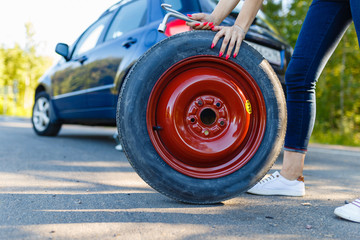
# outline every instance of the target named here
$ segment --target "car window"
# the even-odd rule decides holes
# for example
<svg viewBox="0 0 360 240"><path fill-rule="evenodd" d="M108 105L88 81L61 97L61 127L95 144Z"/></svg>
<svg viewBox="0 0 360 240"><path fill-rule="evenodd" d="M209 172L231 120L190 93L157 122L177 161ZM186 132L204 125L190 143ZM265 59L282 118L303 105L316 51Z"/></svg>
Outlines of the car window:
<svg viewBox="0 0 360 240"><path fill-rule="evenodd" d="M77 43L73 54L73 58L79 57L82 54L90 50L95 47L103 31L105 26L109 20L109 19L111 15L109 14L100 19L89 28L81 37Z"/></svg>
<svg viewBox="0 0 360 240"><path fill-rule="evenodd" d="M113 21L105 38L105 41L115 39L143 25L144 25L146 18L147 0L136 0L138 1L131 2L121 7Z"/></svg>

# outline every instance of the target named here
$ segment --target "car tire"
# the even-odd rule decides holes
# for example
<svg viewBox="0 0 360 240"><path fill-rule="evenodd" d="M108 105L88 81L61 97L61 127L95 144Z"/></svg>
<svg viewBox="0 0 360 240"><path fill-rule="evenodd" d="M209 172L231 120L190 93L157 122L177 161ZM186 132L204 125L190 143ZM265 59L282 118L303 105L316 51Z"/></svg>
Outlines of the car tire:
<svg viewBox="0 0 360 240"><path fill-rule="evenodd" d="M117 108L117 125L122 146L131 165L141 178L157 191L169 197L182 202L197 204L212 204L232 198L249 189L265 175L274 163L283 145L286 127L286 110L284 94L279 81L270 64L256 51L246 43L242 43L238 57L227 60L218 56L222 40L212 50L210 46L215 33L208 31L193 31L172 36L160 42L147 51L135 64L126 78L120 93Z"/></svg>
<svg viewBox="0 0 360 240"><path fill-rule="evenodd" d="M59 132L61 128L61 123L60 123L56 120L54 116L54 112L51 104L49 95L45 92L41 92L36 95L31 119L32 121L33 128L36 134L42 136L56 136Z"/></svg>

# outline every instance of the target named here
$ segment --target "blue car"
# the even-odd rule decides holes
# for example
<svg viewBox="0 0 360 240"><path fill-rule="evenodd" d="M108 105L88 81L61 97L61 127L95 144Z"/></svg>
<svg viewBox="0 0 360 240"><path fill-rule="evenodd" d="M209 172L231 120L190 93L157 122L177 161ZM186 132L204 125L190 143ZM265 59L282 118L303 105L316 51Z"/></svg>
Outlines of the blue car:
<svg viewBox="0 0 360 240"><path fill-rule="evenodd" d="M118 97L124 79L135 62L152 46L167 37L178 33L190 30L183 20L172 19L168 22L165 34L159 33L157 29L166 13L160 6L164 3L171 4L175 10L187 14L198 12L211 12L217 4L218 0L122 0L105 11L71 46L60 42L56 47L56 52L61 55L62 59L41 77L35 91L35 101L32 118L33 128L36 134L44 136L56 136L61 128L62 124L77 124L111 126L116 126L116 109ZM263 13L259 12L257 17L246 36L246 41L261 53L271 64L283 84L284 74L291 55L292 49L279 35ZM241 7L239 4L222 25L232 25Z"/></svg>

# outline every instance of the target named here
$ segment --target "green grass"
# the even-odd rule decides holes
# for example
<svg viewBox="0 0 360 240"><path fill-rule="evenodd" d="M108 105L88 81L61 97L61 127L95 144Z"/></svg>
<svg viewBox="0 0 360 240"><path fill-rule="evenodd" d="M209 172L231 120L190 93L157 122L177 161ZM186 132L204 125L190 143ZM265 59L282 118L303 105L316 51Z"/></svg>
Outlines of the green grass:
<svg viewBox="0 0 360 240"><path fill-rule="evenodd" d="M329 129L326 131L322 131L321 128L317 129L316 130L316 126L311 137L310 142L313 143L329 144L333 145L354 146L360 146L360 133L353 132L341 133L339 130L335 130Z"/></svg>

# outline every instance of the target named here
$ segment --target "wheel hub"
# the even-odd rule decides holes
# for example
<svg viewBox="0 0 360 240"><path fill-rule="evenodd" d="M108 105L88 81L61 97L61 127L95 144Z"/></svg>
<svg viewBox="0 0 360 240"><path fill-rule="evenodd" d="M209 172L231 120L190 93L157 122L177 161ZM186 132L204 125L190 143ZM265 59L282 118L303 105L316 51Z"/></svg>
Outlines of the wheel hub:
<svg viewBox="0 0 360 240"><path fill-rule="evenodd" d="M47 98L39 98L36 103L34 108L33 115L33 122L35 127L38 131L42 131L46 129L50 121L50 115L49 110L50 112L50 104Z"/></svg>
<svg viewBox="0 0 360 240"><path fill-rule="evenodd" d="M188 109L186 116L186 125L191 132L195 135L208 138L217 136L225 130L226 124L229 121L228 116L227 109L223 102L217 97L208 95L204 95L199 97L190 103Z"/></svg>

